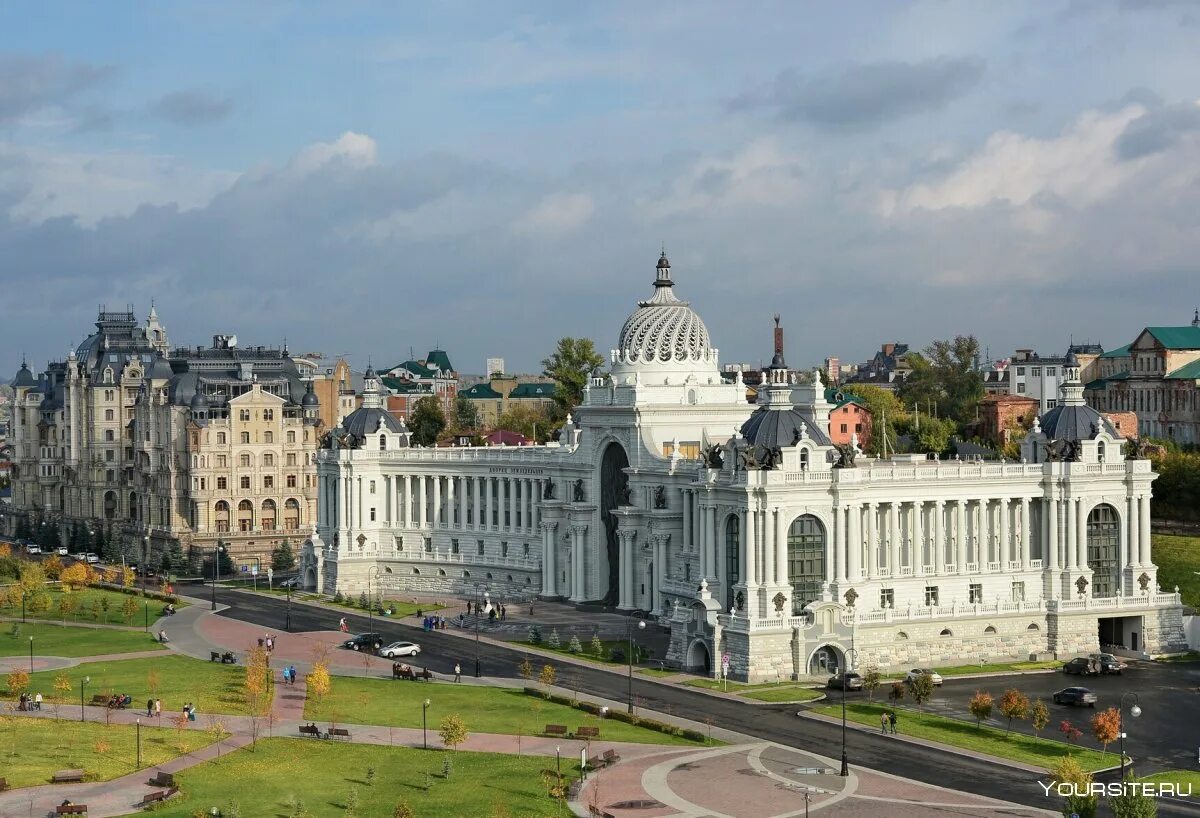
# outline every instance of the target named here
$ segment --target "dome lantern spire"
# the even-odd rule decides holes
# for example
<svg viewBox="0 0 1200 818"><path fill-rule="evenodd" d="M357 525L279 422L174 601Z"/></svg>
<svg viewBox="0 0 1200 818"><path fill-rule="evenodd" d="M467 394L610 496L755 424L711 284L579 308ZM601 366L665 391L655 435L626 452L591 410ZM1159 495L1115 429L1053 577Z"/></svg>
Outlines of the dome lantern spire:
<svg viewBox="0 0 1200 818"><path fill-rule="evenodd" d="M654 284L655 288L664 287L673 287L673 282L671 279L671 265L665 253L665 246L664 246L656 266L656 278Z"/></svg>

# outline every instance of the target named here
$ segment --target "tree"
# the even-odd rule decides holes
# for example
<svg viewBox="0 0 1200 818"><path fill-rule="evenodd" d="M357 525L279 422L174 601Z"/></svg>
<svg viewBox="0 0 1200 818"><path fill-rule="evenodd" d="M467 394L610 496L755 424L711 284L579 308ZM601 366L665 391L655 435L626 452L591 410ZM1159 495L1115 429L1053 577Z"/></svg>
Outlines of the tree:
<svg viewBox="0 0 1200 818"><path fill-rule="evenodd" d="M433 445L446 427L446 420L439 399L435 396L430 395L419 398L416 402L408 424L412 436L412 440L415 444L425 446Z"/></svg>
<svg viewBox="0 0 1200 818"><path fill-rule="evenodd" d="M332 683L327 663L322 660L314 663L305 680L308 695L319 701L331 692Z"/></svg>
<svg viewBox="0 0 1200 818"><path fill-rule="evenodd" d="M219 540L217 551L218 571L221 576L236 574L236 568L230 555L228 546Z"/></svg>
<svg viewBox="0 0 1200 818"><path fill-rule="evenodd" d="M62 562L56 553L44 562L44 568L46 575L49 580L55 580L59 579L64 567Z"/></svg>
<svg viewBox="0 0 1200 818"><path fill-rule="evenodd" d="M871 416L871 432L866 440L859 440L866 454L879 457L883 451L885 432L887 437L888 452L894 452L897 438L897 424L902 423L906 420L906 414L902 405L893 391L865 384L849 384L842 391L848 395L852 395L863 404Z"/></svg>
<svg viewBox="0 0 1200 818"><path fill-rule="evenodd" d="M454 412L454 425L457 431L462 432L478 429L479 424L479 414L475 403L460 393L456 396Z"/></svg>
<svg viewBox="0 0 1200 818"><path fill-rule="evenodd" d="M1011 726L1013 719L1024 719L1029 715L1030 705L1030 700L1024 693L1014 688L1009 688L1004 693L999 702L999 711L1007 718L1007 732L1011 732Z"/></svg>
<svg viewBox="0 0 1200 818"><path fill-rule="evenodd" d="M556 650L561 647L561 640L556 628L553 628L546 644L549 647Z"/></svg>
<svg viewBox="0 0 1200 818"><path fill-rule="evenodd" d="M1113 706L1093 715L1091 722L1092 733L1102 745L1104 754L1106 754L1108 745L1119 738L1121 726L1120 712Z"/></svg>
<svg viewBox="0 0 1200 818"><path fill-rule="evenodd" d="M396 804L392 813L392 818L416 818L416 814L413 809L406 800L402 798Z"/></svg>
<svg viewBox="0 0 1200 818"><path fill-rule="evenodd" d="M867 693L869 701L873 701L873 695L876 689L878 689L881 683L881 675L877 666L871 665L866 668L863 675L863 686Z"/></svg>
<svg viewBox="0 0 1200 818"><path fill-rule="evenodd" d="M289 571L293 569L296 563L293 551L288 540L286 538L272 551L272 561L271 565L274 571Z"/></svg>
<svg viewBox="0 0 1200 818"><path fill-rule="evenodd" d="M168 546L164 552L162 558L162 569L164 573L171 574L177 574L183 572L186 568L186 561L180 544L177 540L173 540Z"/></svg>
<svg viewBox="0 0 1200 818"><path fill-rule="evenodd" d="M546 689L545 693L548 697L550 693L549 688L554 685L556 678L556 671L553 665L549 664L545 664L541 670L539 677L539 681Z"/></svg>
<svg viewBox="0 0 1200 818"><path fill-rule="evenodd" d="M527 654L522 662L518 666L519 673L523 679L530 680L532 677L533 671L533 667Z"/></svg>
<svg viewBox="0 0 1200 818"><path fill-rule="evenodd" d="M1066 736L1068 741L1073 744L1076 740L1082 736L1082 731L1077 728L1068 720L1063 720L1060 724L1058 730Z"/></svg>
<svg viewBox="0 0 1200 818"><path fill-rule="evenodd" d="M947 418L937 418L924 414L912 413L900 429L901 433L908 435L912 442L911 449L916 452L943 454L949 450L951 438L957 430L955 422Z"/></svg>
<svg viewBox="0 0 1200 818"><path fill-rule="evenodd" d="M605 364L603 357L596 353L593 342L589 339L565 337L559 340L553 353L542 361L544 374L556 381L556 389L554 398L555 410L551 418L556 427L561 425L568 413L582 403L583 391L592 372Z"/></svg>
<svg viewBox="0 0 1200 818"><path fill-rule="evenodd" d="M466 741L468 735L466 725L457 713L448 715L441 720L438 733L445 745L456 751L458 745Z"/></svg>
<svg viewBox="0 0 1200 818"><path fill-rule="evenodd" d="M78 602L73 596L64 594L59 598L58 609L61 619L65 622L67 616L74 614L78 609Z"/></svg>
<svg viewBox="0 0 1200 818"><path fill-rule="evenodd" d="M888 697L896 705L905 698L906 692L904 684L901 682L893 682L889 690Z"/></svg>
<svg viewBox="0 0 1200 818"><path fill-rule="evenodd" d="M264 647L256 646L247 651L243 683L243 696L250 720L252 744L255 744L258 736L260 720L269 713L272 681L268 655Z"/></svg>
<svg viewBox="0 0 1200 818"><path fill-rule="evenodd" d="M974 366L980 350L978 340L973 336L959 336L952 339L934 341L922 354L910 353L906 359L912 370L899 389L899 396L906 405L926 406L936 404L939 417L951 419L961 426L973 420L977 404L984 396L982 377Z"/></svg>
<svg viewBox="0 0 1200 818"><path fill-rule="evenodd" d="M1066 795L1062 810L1063 816L1078 816L1078 818L1093 818L1096 814L1098 798L1089 792L1093 777L1083 769L1079 763L1071 754L1062 757L1051 769L1051 780L1054 787L1051 791L1058 791L1058 784L1067 785L1066 789L1070 794Z"/></svg>
<svg viewBox="0 0 1200 818"><path fill-rule="evenodd" d="M934 686L932 676L927 673L921 673L912 678L909 683L910 693L913 699L917 704L920 707L933 696Z"/></svg>
<svg viewBox="0 0 1200 818"><path fill-rule="evenodd" d="M136 614L136 610L138 606L137 601L131 596L127 596L122 605L122 612L127 624L131 624L133 616Z"/></svg>
<svg viewBox="0 0 1200 818"><path fill-rule="evenodd" d="M62 704L66 696L70 694L73 690L73 685L67 674L61 672L56 675L53 683L54 697L54 701L56 708Z"/></svg>
<svg viewBox="0 0 1200 818"><path fill-rule="evenodd" d="M577 635L573 634L572 635L569 645L569 651L574 654L579 654L582 650L582 645Z"/></svg>
<svg viewBox="0 0 1200 818"><path fill-rule="evenodd" d="M526 438L538 442L544 442L549 438L553 425L550 417L543 407L514 402L509 407L497 420L496 428L520 434Z"/></svg>
<svg viewBox="0 0 1200 818"><path fill-rule="evenodd" d="M29 688L30 676L28 672L20 668L16 668L7 673L7 684L10 694L15 698L19 697L19 694Z"/></svg>
<svg viewBox="0 0 1200 818"><path fill-rule="evenodd" d="M970 712L977 720L977 726L981 726L982 722L990 717L993 709L994 699L990 693L982 690L977 690L973 697L969 701L968 708Z"/></svg>
<svg viewBox="0 0 1200 818"><path fill-rule="evenodd" d="M1154 797L1145 794L1141 788L1133 787L1125 787L1120 794L1108 797L1108 805L1115 818L1157 818L1157 803ZM1132 777L1127 775L1127 780Z"/></svg>
<svg viewBox="0 0 1200 818"><path fill-rule="evenodd" d="M93 584L96 580L96 572L84 562L76 562L61 571L60 578L61 582L72 590L78 590Z"/></svg>
<svg viewBox="0 0 1200 818"><path fill-rule="evenodd" d="M590 642L590 651L593 656L602 657L604 653L603 645L598 635L599 634L594 634Z"/></svg>

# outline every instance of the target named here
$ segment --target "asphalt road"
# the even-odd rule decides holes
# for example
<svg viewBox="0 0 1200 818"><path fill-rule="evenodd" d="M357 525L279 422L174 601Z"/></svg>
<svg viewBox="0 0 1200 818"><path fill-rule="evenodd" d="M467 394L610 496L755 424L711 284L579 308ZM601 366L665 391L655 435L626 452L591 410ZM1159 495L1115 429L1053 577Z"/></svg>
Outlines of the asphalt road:
<svg viewBox="0 0 1200 818"><path fill-rule="evenodd" d="M1037 783L1037 776L964 755L897 741L877 734L847 731L849 761L902 777L1046 809L1056 807ZM673 686L646 681L634 675L631 689L640 706L705 722L789 746L812 751L836 759L841 753L841 727L796 717L796 706L768 706L744 704ZM339 618L345 615L355 633L372 629L388 639L418 641L422 647L420 662L441 673L452 672L457 661L466 673L473 672L477 646L457 636L439 632L426 633L394 620L321 609L305 605L291 605L292 631L336 630ZM286 600L217 588L217 601L230 607L222 615L283 631ZM560 685L612 699L625 701L629 690L629 680L614 673L547 659L557 670ZM477 650L484 675L518 678L517 666L525 653L480 641ZM1200 817L1200 797L1194 803L1160 803L1160 815ZM192 595L209 599L212 589L194 590ZM837 702L837 693L831 691L830 700Z"/></svg>

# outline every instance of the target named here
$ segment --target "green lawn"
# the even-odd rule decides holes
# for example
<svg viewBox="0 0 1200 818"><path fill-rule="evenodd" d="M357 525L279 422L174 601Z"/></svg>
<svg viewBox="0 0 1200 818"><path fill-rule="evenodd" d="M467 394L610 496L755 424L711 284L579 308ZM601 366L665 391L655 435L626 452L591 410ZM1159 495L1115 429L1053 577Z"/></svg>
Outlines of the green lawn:
<svg viewBox="0 0 1200 818"><path fill-rule="evenodd" d="M65 618L66 623L81 622L144 627L147 621L153 623L161 613L165 603L159 600L100 588L87 588L68 594L77 604L77 610ZM59 601L63 598L63 592L59 586L48 588L51 604L50 610L38 612L26 610L26 618L64 622L63 616L58 612ZM138 606L132 618L127 620L122 610L125 601L132 597ZM22 610L19 604L13 607L0 606L0 615L20 618ZM176 608L186 607L186 603L178 602ZM107 602L108 610L103 608Z"/></svg>
<svg viewBox="0 0 1200 818"><path fill-rule="evenodd" d="M811 701L818 698L822 695L821 691L806 687L794 686L784 686L763 689L743 691L738 694L744 697L766 702L798 702Z"/></svg>
<svg viewBox="0 0 1200 818"><path fill-rule="evenodd" d="M657 668L651 667L638 669L636 672L637 673L653 677L669 677L678 675L683 672L672 668Z"/></svg>
<svg viewBox="0 0 1200 818"><path fill-rule="evenodd" d="M556 648L550 646L547 642L548 634L543 632L542 639L538 644L525 640L515 643L523 647L529 647L543 651L571 656L581 660L604 665L628 666L628 643L625 639L609 640L601 640L602 652L599 657L591 652L590 637L588 641L581 640L581 651L574 654L570 649L570 636L560 639L560 646ZM614 661L611 657L613 649L619 649L624 657ZM640 663L635 661L635 667Z"/></svg>
<svg viewBox="0 0 1200 818"><path fill-rule="evenodd" d="M435 725L448 713L460 713L471 732L529 735L540 733L546 724L564 724L573 732L581 725L599 726L604 739L653 744L696 746L695 742L614 720L602 721L578 709L526 695L521 690L449 683L419 683L334 676L330 695L318 703L311 697L306 701L305 717L314 721L339 723L361 723L418 728L422 726L422 701L429 698L428 724Z"/></svg>
<svg viewBox="0 0 1200 818"><path fill-rule="evenodd" d="M1154 660L1160 662L1185 662L1200 661L1200 651L1188 651L1186 653L1174 656L1164 657Z"/></svg>
<svg viewBox="0 0 1200 818"><path fill-rule="evenodd" d="M104 781L123 776L137 769L136 728L131 725L109 725L93 722L82 723L77 720L15 717L0 717L0 767L12 788L47 784L54 772L65 769L84 769L88 780ZM142 767L151 767L211 743L211 738L204 729L176 730L172 728L142 726L141 735ZM109 746L101 751L102 741Z"/></svg>
<svg viewBox="0 0 1200 818"><path fill-rule="evenodd" d="M246 709L240 693L244 675L241 655L237 666L223 665L174 654L161 657L85 663L60 671L44 671L33 674L29 691L52 695L55 678L61 673L66 675L72 686L66 702L78 704L81 678L90 677L84 692L89 704L92 695L107 692L127 694L133 698L135 708L143 706L150 695L149 674L152 669L158 673L159 686L155 695L163 700L163 710L178 711L186 701L197 705L198 717L213 713L245 714ZM5 690L2 696L12 699L11 695Z"/></svg>
<svg viewBox="0 0 1200 818"><path fill-rule="evenodd" d="M1021 661L1005 663L987 663L934 668L941 676L951 676L981 673L994 673L1018 671L1026 671L1046 669L1057 669L1063 662L1055 660L1048 661Z"/></svg>
<svg viewBox="0 0 1200 818"><path fill-rule="evenodd" d="M1192 770L1168 770L1138 779L1139 781L1160 783L1171 782L1181 786L1190 786L1193 793L1200 794L1200 772Z"/></svg>
<svg viewBox="0 0 1200 818"><path fill-rule="evenodd" d="M972 723L916 711L908 708L897 708L865 703L846 703L847 719L878 729L881 711L895 710L898 715L898 729L901 733L989 755L1047 768L1069 752L1087 771L1110 767L1119 763L1119 756L1117 752L1104 753L1047 739L1016 733L1006 734L1004 730L988 726L978 727ZM836 717L841 717L841 704L812 707L813 712Z"/></svg>
<svg viewBox="0 0 1200 818"><path fill-rule="evenodd" d="M1152 534L1152 560L1158 567L1158 584L1164 591L1171 592L1177 585L1180 589L1183 603L1200 609L1200 577L1193 572L1200 570L1200 537Z"/></svg>
<svg viewBox="0 0 1200 818"><path fill-rule="evenodd" d="M554 758L467 752L425 751L416 749L284 739L265 739L256 745L175 774L183 794L153 812L163 818L190 818L216 807L225 815L262 816L312 815L316 818L348 815L347 800L357 800L356 816L391 816L398 801L403 798L418 817L508 815L537 818L555 818L572 814L548 796L542 773L555 768ZM452 770L448 779L443 777L443 759L451 754ZM576 766L564 758L564 775ZM367 769L374 769L374 783L367 784Z"/></svg>
<svg viewBox="0 0 1200 818"><path fill-rule="evenodd" d="M0 632L0 656L28 655L32 636L34 654L41 656L77 657L148 650L165 649L153 636L144 632L110 628L91 628L66 626L41 622L5 623Z"/></svg>

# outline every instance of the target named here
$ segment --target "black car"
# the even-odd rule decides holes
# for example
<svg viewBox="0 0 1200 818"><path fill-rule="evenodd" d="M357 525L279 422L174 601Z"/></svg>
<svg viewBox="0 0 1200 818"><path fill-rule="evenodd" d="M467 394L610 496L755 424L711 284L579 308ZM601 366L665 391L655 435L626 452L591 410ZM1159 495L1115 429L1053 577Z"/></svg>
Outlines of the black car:
<svg viewBox="0 0 1200 818"><path fill-rule="evenodd" d="M849 672L845 673L839 673L829 678L826 686L831 689L852 690L862 690L864 686L864 681L861 675L855 672Z"/></svg>
<svg viewBox="0 0 1200 818"><path fill-rule="evenodd" d="M343 647L357 651L367 649L378 650L384 643L383 637L377 633L363 633L355 636L343 642Z"/></svg>
<svg viewBox="0 0 1200 818"><path fill-rule="evenodd" d="M1053 694L1053 702L1057 704L1084 705L1094 708L1098 699L1097 695L1088 689L1083 687L1068 687Z"/></svg>
<svg viewBox="0 0 1200 818"><path fill-rule="evenodd" d="M1090 675L1097 675L1099 672L1099 667L1097 663L1087 658L1081 657L1070 660L1062 666L1062 670L1065 674Z"/></svg>

